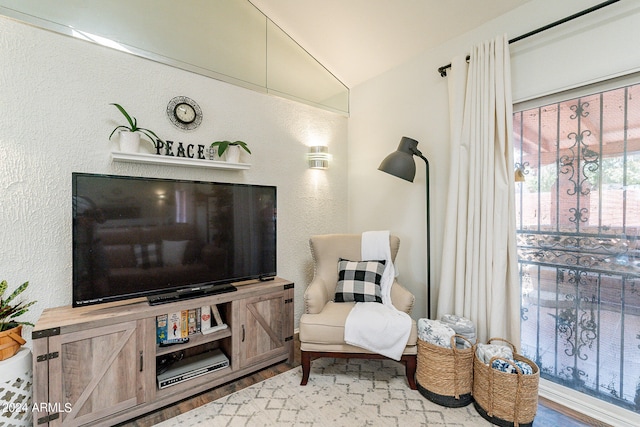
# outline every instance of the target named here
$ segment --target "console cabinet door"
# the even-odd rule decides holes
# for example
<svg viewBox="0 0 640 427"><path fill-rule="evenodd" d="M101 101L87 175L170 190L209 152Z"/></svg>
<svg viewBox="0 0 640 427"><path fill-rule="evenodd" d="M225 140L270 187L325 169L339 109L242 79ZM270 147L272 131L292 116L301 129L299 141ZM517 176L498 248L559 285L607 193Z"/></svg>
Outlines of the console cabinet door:
<svg viewBox="0 0 640 427"><path fill-rule="evenodd" d="M146 357L144 353L145 320L139 320L63 334L49 338L49 351L58 352L58 357L49 360L49 393L50 401L56 403L61 410L59 418L51 421L50 425L73 426L96 421L143 403L146 398L145 394L146 390L144 374Z"/></svg>
<svg viewBox="0 0 640 427"><path fill-rule="evenodd" d="M284 290L269 294L245 299L240 302L240 367L247 367L280 356L290 355L293 343L292 312L293 305L292 292Z"/></svg>

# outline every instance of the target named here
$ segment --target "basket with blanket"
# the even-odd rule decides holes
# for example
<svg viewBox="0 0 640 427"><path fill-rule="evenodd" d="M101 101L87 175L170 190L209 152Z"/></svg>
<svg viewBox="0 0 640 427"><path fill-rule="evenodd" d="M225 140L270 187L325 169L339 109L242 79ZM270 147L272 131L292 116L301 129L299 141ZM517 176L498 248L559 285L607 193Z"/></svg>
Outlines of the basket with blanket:
<svg viewBox="0 0 640 427"><path fill-rule="evenodd" d="M508 341L500 338L491 338L487 344L477 343L473 365L474 369L473 390L474 406L483 418L496 425L503 427L529 427L533 425L533 421L537 411L538 399L539 368L534 362L517 353L515 346ZM507 345L491 343L496 341L501 341Z"/></svg>
<svg viewBox="0 0 640 427"><path fill-rule="evenodd" d="M473 356L475 349L475 327L470 320L453 315L444 315L440 320L418 319L418 348L416 381L419 392L429 400L442 406L455 408L466 406L472 402L473 370Z"/></svg>

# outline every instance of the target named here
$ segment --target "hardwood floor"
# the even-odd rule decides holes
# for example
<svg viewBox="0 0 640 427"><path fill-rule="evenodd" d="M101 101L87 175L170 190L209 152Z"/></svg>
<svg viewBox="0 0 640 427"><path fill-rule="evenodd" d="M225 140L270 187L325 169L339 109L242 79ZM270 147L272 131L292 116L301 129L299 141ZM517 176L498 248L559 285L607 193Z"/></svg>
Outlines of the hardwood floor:
<svg viewBox="0 0 640 427"><path fill-rule="evenodd" d="M136 419L118 426L122 427L149 427L230 394L264 380L285 372L300 365L300 359L299 342L296 334L295 345L295 359L293 363L279 363L256 373L226 384L191 398ZM599 427L611 427L604 423L591 419L548 400L540 398L536 417L533 423L534 427L580 427L584 426Z"/></svg>

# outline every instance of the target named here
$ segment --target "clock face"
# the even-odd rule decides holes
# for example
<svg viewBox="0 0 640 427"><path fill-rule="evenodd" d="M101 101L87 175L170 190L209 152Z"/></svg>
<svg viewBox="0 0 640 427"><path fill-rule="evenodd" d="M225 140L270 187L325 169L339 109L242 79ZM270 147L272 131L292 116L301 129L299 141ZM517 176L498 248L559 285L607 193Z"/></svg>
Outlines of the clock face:
<svg viewBox="0 0 640 427"><path fill-rule="evenodd" d="M200 108L197 103L188 97L179 96L172 99L167 106L167 114L172 123L177 127L184 130L191 130L196 128L201 124L202 118L202 113Z"/></svg>
<svg viewBox="0 0 640 427"><path fill-rule="evenodd" d="M187 124L191 123L195 120L196 116L196 112L192 106L186 103L180 103L175 107L174 112L175 117L182 122Z"/></svg>

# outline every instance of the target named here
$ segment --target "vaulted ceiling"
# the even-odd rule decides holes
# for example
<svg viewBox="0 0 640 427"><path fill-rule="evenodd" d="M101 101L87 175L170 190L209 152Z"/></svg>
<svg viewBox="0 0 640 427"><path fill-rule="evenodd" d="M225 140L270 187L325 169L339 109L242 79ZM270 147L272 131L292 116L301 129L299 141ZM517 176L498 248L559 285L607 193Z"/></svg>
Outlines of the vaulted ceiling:
<svg viewBox="0 0 640 427"><path fill-rule="evenodd" d="M520 6L529 0L249 0L259 9L286 32L347 86L352 87L386 71L404 62L419 53L464 33L496 17Z"/></svg>

